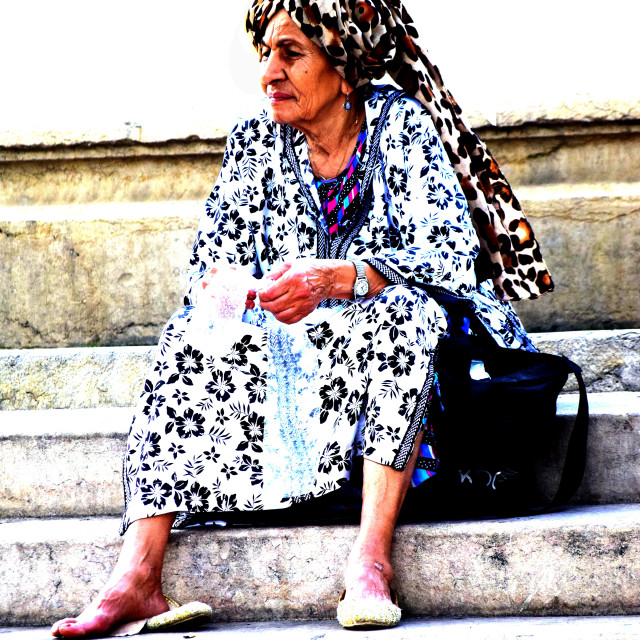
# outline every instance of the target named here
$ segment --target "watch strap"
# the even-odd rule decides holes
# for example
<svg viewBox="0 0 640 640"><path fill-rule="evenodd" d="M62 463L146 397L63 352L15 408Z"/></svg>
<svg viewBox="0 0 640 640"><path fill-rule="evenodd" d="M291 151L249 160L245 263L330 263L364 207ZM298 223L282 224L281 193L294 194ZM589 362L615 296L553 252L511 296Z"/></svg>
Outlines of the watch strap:
<svg viewBox="0 0 640 640"><path fill-rule="evenodd" d="M352 262L356 270L356 279L354 283L354 299L356 302L360 302L364 300L369 290L369 283L366 274L365 264L361 261L354 261Z"/></svg>

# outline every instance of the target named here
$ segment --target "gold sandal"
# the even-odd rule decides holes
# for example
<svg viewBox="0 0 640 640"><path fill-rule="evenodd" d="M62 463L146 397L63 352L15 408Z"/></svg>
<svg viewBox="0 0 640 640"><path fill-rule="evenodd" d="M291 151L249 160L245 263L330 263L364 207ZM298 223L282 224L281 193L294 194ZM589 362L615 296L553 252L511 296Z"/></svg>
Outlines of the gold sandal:
<svg viewBox="0 0 640 640"><path fill-rule="evenodd" d="M385 601L369 598L364 598L349 600L345 600L346 591L342 591L337 609L337 618L341 626L346 629L365 629L390 628L396 626L401 618L401 610L398 605L397 594L391 589L390 594L393 601Z"/></svg>
<svg viewBox="0 0 640 640"><path fill-rule="evenodd" d="M150 618L126 623L114 628L107 635L111 637L119 637L137 635L141 633L166 631L185 627L192 628L199 626L210 620L213 612L210 606L204 603L195 601L181 606L170 598L164 595L170 610Z"/></svg>

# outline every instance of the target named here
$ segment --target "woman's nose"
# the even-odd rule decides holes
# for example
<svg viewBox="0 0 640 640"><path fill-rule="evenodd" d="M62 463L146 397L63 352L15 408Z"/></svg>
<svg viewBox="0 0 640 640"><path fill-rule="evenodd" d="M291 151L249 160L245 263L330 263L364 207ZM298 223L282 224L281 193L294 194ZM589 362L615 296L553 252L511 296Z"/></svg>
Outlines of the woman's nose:
<svg viewBox="0 0 640 640"><path fill-rule="evenodd" d="M281 80L286 77L284 71L282 63L279 56L272 51L267 58L262 62L261 71L261 80L263 85L267 86L275 81Z"/></svg>

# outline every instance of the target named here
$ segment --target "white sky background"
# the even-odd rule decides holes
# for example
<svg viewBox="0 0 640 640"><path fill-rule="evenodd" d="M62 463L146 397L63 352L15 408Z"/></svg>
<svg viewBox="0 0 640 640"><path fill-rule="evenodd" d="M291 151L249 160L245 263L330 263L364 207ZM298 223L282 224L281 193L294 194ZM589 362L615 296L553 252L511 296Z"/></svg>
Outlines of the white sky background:
<svg viewBox="0 0 640 640"><path fill-rule="evenodd" d="M245 0L0 0L0 129L74 128L126 121L145 122L166 120L196 122L210 121L225 131L257 96L257 60L244 32ZM445 81L465 110L481 111L491 119L497 110L512 106L571 101L574 94L640 99L640 47L637 34L640 0L575 1L571 0L455 0L404 0L420 32L421 42L443 73Z"/></svg>

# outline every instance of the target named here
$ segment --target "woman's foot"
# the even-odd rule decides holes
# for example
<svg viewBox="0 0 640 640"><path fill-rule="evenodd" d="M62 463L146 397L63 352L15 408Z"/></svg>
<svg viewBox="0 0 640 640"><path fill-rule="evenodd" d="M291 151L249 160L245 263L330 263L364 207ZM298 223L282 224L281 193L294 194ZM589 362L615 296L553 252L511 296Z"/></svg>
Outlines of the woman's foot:
<svg viewBox="0 0 640 640"><path fill-rule="evenodd" d="M337 610L337 619L343 628L387 628L395 626L401 620L401 609L392 602L389 584L392 578L392 570L387 554L376 548L367 551L358 546L350 553L345 579L346 592L343 599L339 602Z"/></svg>
<svg viewBox="0 0 640 640"><path fill-rule="evenodd" d="M117 625L136 620L146 619L169 610L169 607L163 595L159 581L144 579L138 573L128 574L116 579L112 579L87 608L76 618L69 618L56 622L52 627L52 635L58 637L70 637L99 636Z"/></svg>
<svg viewBox="0 0 640 640"><path fill-rule="evenodd" d="M356 544L350 554L345 575L345 600L360 599L371 599L391 602L390 585L393 575L391 564L385 554L373 549L363 549Z"/></svg>

